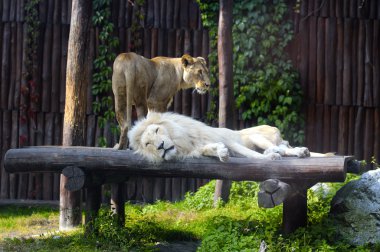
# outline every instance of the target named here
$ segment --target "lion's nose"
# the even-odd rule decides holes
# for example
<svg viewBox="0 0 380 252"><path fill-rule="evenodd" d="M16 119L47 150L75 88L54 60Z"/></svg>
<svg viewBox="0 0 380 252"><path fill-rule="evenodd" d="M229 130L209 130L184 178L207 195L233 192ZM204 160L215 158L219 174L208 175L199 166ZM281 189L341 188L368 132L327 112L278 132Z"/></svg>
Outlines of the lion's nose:
<svg viewBox="0 0 380 252"><path fill-rule="evenodd" d="M162 143L158 146L157 150L164 149L164 141L162 141Z"/></svg>
<svg viewBox="0 0 380 252"><path fill-rule="evenodd" d="M209 87L210 85L211 84L206 82L204 83L205 87Z"/></svg>

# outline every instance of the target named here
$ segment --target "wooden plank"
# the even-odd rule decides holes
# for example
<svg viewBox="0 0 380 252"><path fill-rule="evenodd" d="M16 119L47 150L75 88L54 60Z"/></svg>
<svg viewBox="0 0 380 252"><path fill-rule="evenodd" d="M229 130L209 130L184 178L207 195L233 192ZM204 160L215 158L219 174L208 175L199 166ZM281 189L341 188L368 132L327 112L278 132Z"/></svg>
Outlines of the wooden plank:
<svg viewBox="0 0 380 252"><path fill-rule="evenodd" d="M62 113L64 112L65 100L66 80L66 72L67 60L68 46L69 26L67 25L62 25L61 28L61 60L60 67L61 65L60 76L60 80L59 101L59 112Z"/></svg>
<svg viewBox="0 0 380 252"><path fill-rule="evenodd" d="M318 104L322 104L324 99L325 79L325 43L326 19L324 18L318 18L317 37L317 67L316 65L317 70L316 95L316 103Z"/></svg>
<svg viewBox="0 0 380 252"><path fill-rule="evenodd" d="M192 90L188 89L186 90L182 90L182 113L189 116L191 115L191 104L192 94ZM187 29L185 29L184 36L184 53L186 53L192 55L193 53L192 48L193 50L192 41L192 37L191 30Z"/></svg>
<svg viewBox="0 0 380 252"><path fill-rule="evenodd" d="M11 116L12 118L11 135L10 144L10 148L17 148L18 146L18 138L19 138L18 134L18 130L19 114L17 110L12 110ZM13 199L17 198L17 190L18 174L10 174L9 177L9 199Z"/></svg>
<svg viewBox="0 0 380 252"><path fill-rule="evenodd" d="M349 13L350 18L356 18L357 16L358 5L358 1L354 0L351 0L346 2L350 2L349 4L350 8Z"/></svg>
<svg viewBox="0 0 380 252"><path fill-rule="evenodd" d="M358 45L359 27L359 23L357 19L353 19L352 38L352 51L351 49L352 57L352 63L351 61L352 69L351 73L352 75L352 105L360 105L358 104L357 103L357 98L356 100L358 89L358 60L357 62L358 54Z"/></svg>
<svg viewBox="0 0 380 252"><path fill-rule="evenodd" d="M321 134L320 136L316 136L315 139L315 148L312 149L316 151L317 152L323 152L323 130L324 132L323 123L323 117L324 119L323 112L323 107L325 107L321 104L316 104L315 107L315 117L319 119L315 120L315 132L320 132Z"/></svg>
<svg viewBox="0 0 380 252"><path fill-rule="evenodd" d="M152 58L158 56L157 54L158 52L158 30L157 28L153 28L152 30L151 45L151 56Z"/></svg>
<svg viewBox="0 0 380 252"><path fill-rule="evenodd" d="M364 80L365 85L364 90L364 96L363 105L369 107L373 106L373 82L372 84L373 78L373 53L372 49L373 37L373 22L370 20L366 20L365 23L365 31L366 35L365 40L365 62L364 73L365 71ZM377 83L378 86L380 83Z"/></svg>
<svg viewBox="0 0 380 252"><path fill-rule="evenodd" d="M320 16L323 17L330 17L329 11L330 3L328 3L333 1L321 1L320 6L321 7L319 7L321 11L320 12Z"/></svg>
<svg viewBox="0 0 380 252"><path fill-rule="evenodd" d="M14 74L15 72L14 83L14 91L12 95L13 99L13 104L11 104L11 108L15 109L18 108L21 110L26 110L29 105L25 103L21 103L20 99L21 97L20 91L22 83L22 79L25 78L24 74L26 71L25 67L23 68L24 63L22 58L26 58L26 54L24 53L24 49L27 45L26 40L26 30L21 23L16 23L16 29L15 33L16 35L15 39L17 40L11 43L15 43L16 48L15 49L16 53L14 54L14 58L15 64L12 64L12 66L15 65ZM23 95L29 98L29 88L27 85L26 80L23 80L24 84ZM25 42L24 39L24 33L25 35ZM24 105L25 107L21 106Z"/></svg>
<svg viewBox="0 0 380 252"><path fill-rule="evenodd" d="M308 58L309 46L309 30L308 32L309 24L309 19L302 19L302 20L299 25L299 32L297 38L299 35L299 38L296 43L297 43L296 48L298 49L297 53L297 57L299 61L300 82L302 87L303 93L306 94L308 93L308 63L309 57ZM307 4L303 4L308 1L302 1L301 6Z"/></svg>
<svg viewBox="0 0 380 252"><path fill-rule="evenodd" d="M126 25L126 9L127 11L126 5L128 5L129 4L125 2L128 0L119 0L118 5L117 16L118 18L117 23L117 27L119 28L123 27L123 29Z"/></svg>
<svg viewBox="0 0 380 252"><path fill-rule="evenodd" d="M333 152L337 152L338 148L338 144L339 126L339 107L337 106L332 106L331 109L330 129L330 149L329 151Z"/></svg>
<svg viewBox="0 0 380 252"><path fill-rule="evenodd" d="M307 98L308 96L308 104L312 104L316 102L316 96L317 74L317 19L314 17L309 17L309 59L308 80L309 84L308 93Z"/></svg>
<svg viewBox="0 0 380 252"><path fill-rule="evenodd" d="M348 18L350 18L350 0L344 0L343 3L343 17Z"/></svg>
<svg viewBox="0 0 380 252"><path fill-rule="evenodd" d="M283 220L282 227L285 234L288 234L294 231L299 227L303 227L307 225L307 188L301 188L297 183L296 187L297 193L288 198L284 201L283 210Z"/></svg>
<svg viewBox="0 0 380 252"><path fill-rule="evenodd" d="M380 20L374 20L373 31L373 46L372 50L373 54L373 106L376 107L380 107L380 52L379 48L380 40ZM377 4L380 6L380 3Z"/></svg>
<svg viewBox="0 0 380 252"><path fill-rule="evenodd" d="M99 172L99 174L126 174L143 175L163 177L211 178L237 180L235 181L248 180L261 181L272 178L272 179L287 180L291 178L301 178L305 181L316 181L325 182L343 181L345 177L345 169L349 158L341 156L326 157L320 158L299 158L287 157L280 160L268 160L231 157L228 162L221 162L213 158L205 157L195 159L191 158L183 161L169 161L158 164L154 164L145 160L143 157L136 154L130 150L117 150L110 148L80 147L79 146L65 147L54 146L42 147L43 146L18 149L12 149L7 151L5 159L5 169L9 172L23 172L27 171L52 172L59 172L66 167L70 165L82 168L84 172Z"/></svg>
<svg viewBox="0 0 380 252"><path fill-rule="evenodd" d="M363 142L364 136L364 130L365 114L365 110L363 107L359 107L358 110L356 117L355 124L355 145L354 154L356 159L361 160L363 157L363 148L364 140Z"/></svg>
<svg viewBox="0 0 380 252"><path fill-rule="evenodd" d="M149 0L147 1L146 2L147 6L147 10L146 17L145 26L146 28L150 28L154 27L154 1L156 0Z"/></svg>
<svg viewBox="0 0 380 252"><path fill-rule="evenodd" d="M12 0L11 2L10 0L9 18L9 21L13 22L16 21L16 15L17 9L16 11L17 6L17 2L16 0Z"/></svg>
<svg viewBox="0 0 380 252"><path fill-rule="evenodd" d="M46 25L45 29L44 40L43 52L43 56L42 81L42 108L41 108L43 112L48 112L50 111L51 101L51 93L52 71L52 46L53 26L51 25Z"/></svg>
<svg viewBox="0 0 380 252"><path fill-rule="evenodd" d="M10 148L11 138L12 118L12 114L10 110L3 110L2 113L2 155L4 155L6 151ZM9 198L9 175L5 170L2 165L1 168L1 182L0 187L1 189L0 194L0 198L3 199ZM4 160L3 156L1 160Z"/></svg>
<svg viewBox="0 0 380 252"><path fill-rule="evenodd" d="M61 25L59 24L55 24L57 25L53 25L53 37L51 63L52 63L51 68L51 94L50 92L51 97L50 102L51 100L50 111L51 112L59 112L60 110L60 100L56 97L60 97L60 93L61 77L60 71L61 73L61 50L62 52L61 45Z"/></svg>
<svg viewBox="0 0 380 252"><path fill-rule="evenodd" d="M40 22L44 24L46 23L48 10L48 0L40 0L39 7L39 14Z"/></svg>
<svg viewBox="0 0 380 252"><path fill-rule="evenodd" d="M64 0L62 1L61 2L61 24L63 25L65 24L69 24L70 20L68 18L68 0Z"/></svg>
<svg viewBox="0 0 380 252"><path fill-rule="evenodd" d="M10 64L10 77L8 99L8 104L7 108L10 109L15 109L14 104L16 104L19 102L14 100L15 99L14 95L15 93L16 79L17 55L16 57L17 49L17 27L15 22L11 22L11 37L10 44L11 42L10 50L10 54L11 56L9 64Z"/></svg>
<svg viewBox="0 0 380 252"><path fill-rule="evenodd" d="M153 0L154 6L154 23L153 27L156 28L160 28L160 1L162 0Z"/></svg>
<svg viewBox="0 0 380 252"><path fill-rule="evenodd" d="M53 24L61 24L61 20L62 6L62 0L54 0L53 18Z"/></svg>
<svg viewBox="0 0 380 252"><path fill-rule="evenodd" d="M201 119L201 95L196 92L192 92L192 99L191 106L192 104L191 112L191 116L196 119ZM200 30L196 30L194 31L193 32L193 55L194 57L201 56L202 52L202 40L203 32Z"/></svg>
<svg viewBox="0 0 380 252"><path fill-rule="evenodd" d="M336 18L337 17L343 17L343 2L347 0L336 0L335 11Z"/></svg>
<svg viewBox="0 0 380 252"><path fill-rule="evenodd" d="M174 0L174 15L173 24L173 28L183 28L180 25L179 19L180 15L180 6L182 1L180 0Z"/></svg>
<svg viewBox="0 0 380 252"><path fill-rule="evenodd" d="M369 164L371 161L371 159L374 154L374 136L375 138L374 129L374 109L370 108L366 108L365 111L365 122L364 135L363 150L364 158Z"/></svg>
<svg viewBox="0 0 380 252"><path fill-rule="evenodd" d="M336 100L336 105L341 105L343 100L342 94L343 92L343 69L344 49L344 21L342 18L338 18L337 21L337 47L336 72L336 95L335 102Z"/></svg>
<svg viewBox="0 0 380 252"><path fill-rule="evenodd" d="M358 71L358 78L357 87L358 85L357 91L357 95L356 100L357 100L356 104L358 105L362 105L363 104L364 94L365 80L364 82L365 70L365 23L363 20L359 20L359 25L358 46L358 62L357 64L358 68L357 73Z"/></svg>
<svg viewBox="0 0 380 252"><path fill-rule="evenodd" d="M174 12L174 0L167 0L166 3L166 25L168 29L172 29L174 26L173 22Z"/></svg>
<svg viewBox="0 0 380 252"><path fill-rule="evenodd" d="M159 8L160 12L160 27L161 29L165 29L168 28L166 23L167 13L166 14L167 8L167 0L159 0L161 1L160 4Z"/></svg>
<svg viewBox="0 0 380 252"><path fill-rule="evenodd" d="M10 5L11 1L7 0L2 0L2 19L0 19L4 22L8 22L9 21L9 17Z"/></svg>
<svg viewBox="0 0 380 252"><path fill-rule="evenodd" d="M144 29L143 48L143 55L147 58L151 58L151 30L149 29Z"/></svg>
<svg viewBox="0 0 380 252"><path fill-rule="evenodd" d="M345 19L344 22L344 48L343 69L343 95L342 99L343 105L352 105L352 53L351 55L352 49L352 33L353 23L352 19Z"/></svg>
<svg viewBox="0 0 380 252"><path fill-rule="evenodd" d="M380 160L380 108L375 108L374 125L375 123L374 129L375 127L374 132L375 135L374 140L374 150L373 152L376 159L376 160Z"/></svg>
<svg viewBox="0 0 380 252"><path fill-rule="evenodd" d="M337 37L337 22L335 18L328 18L326 28L327 29L326 33L325 52L325 72L326 80L325 78L324 100L324 104L332 105L336 104L335 101L336 95L335 90L336 92L336 58L333 56L336 55Z"/></svg>
<svg viewBox="0 0 380 252"><path fill-rule="evenodd" d="M52 113L47 113L45 116L45 120L44 133L45 131L44 140L44 145L53 145L54 123L54 114ZM46 200L52 200L53 198L53 174L49 173L44 173L43 176L43 199Z"/></svg>
<svg viewBox="0 0 380 252"><path fill-rule="evenodd" d="M198 5L196 1L189 1L188 6L188 13L189 17L188 28L193 29L197 29L198 23Z"/></svg>
<svg viewBox="0 0 380 252"><path fill-rule="evenodd" d="M347 149L347 154L349 155L353 155L355 148L356 143L355 140L355 125L356 121L357 107L353 106L351 106L347 109L349 110L348 115L348 132L347 136L348 140Z"/></svg>
<svg viewBox="0 0 380 252"><path fill-rule="evenodd" d="M48 25L53 24L54 18L55 1L54 0L50 0L49 2L48 0L48 4L47 15L46 22Z"/></svg>
<svg viewBox="0 0 380 252"><path fill-rule="evenodd" d="M338 145L338 154L341 155L347 153L347 149L348 143L347 139L348 133L348 117L349 119L348 111L349 113L348 107L342 106L341 106L339 110L339 126ZM354 157L358 158L357 156Z"/></svg>
<svg viewBox="0 0 380 252"><path fill-rule="evenodd" d="M180 1L179 17L179 21L180 27L181 28L187 29L189 26L189 1Z"/></svg>
<svg viewBox="0 0 380 252"><path fill-rule="evenodd" d="M324 153L332 151L331 150L330 142L330 138L331 132L330 134L331 128L331 107L329 106L324 105L323 108L323 128L322 133L323 139L322 143L323 147L323 151Z"/></svg>

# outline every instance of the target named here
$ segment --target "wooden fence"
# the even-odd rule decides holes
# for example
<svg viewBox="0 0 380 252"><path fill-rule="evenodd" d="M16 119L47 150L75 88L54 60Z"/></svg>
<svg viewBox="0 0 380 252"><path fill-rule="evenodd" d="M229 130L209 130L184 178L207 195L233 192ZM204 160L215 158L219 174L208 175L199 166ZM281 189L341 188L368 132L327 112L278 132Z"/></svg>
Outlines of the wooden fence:
<svg viewBox="0 0 380 252"><path fill-rule="evenodd" d="M354 0L302 0L299 13L293 13L295 23L295 37L290 48L291 56L300 73L301 83L305 93L306 145L314 151L336 151L340 154L348 155L353 154L359 159L364 158L369 159L373 156L380 160L380 125L379 38L380 2L373 0L360 1ZM0 5L0 57L1 61L0 84L0 145L2 157L9 148L16 148L27 145L60 145L62 141L63 114L65 94L65 79L71 4L71 0L41 0L39 5L40 33L33 82L27 84L23 72L26 34L23 8L27 0L1 0ZM148 57L163 55L178 57L185 53L197 56L207 57L209 50L209 34L202 28L199 10L195 0L146 0L143 10L145 17L141 31L142 47L136 51ZM19 198L54 200L59 198L59 174L7 174L2 167L3 158L1 158L0 189L0 199L15 199ZM127 199L151 201L157 199L180 200L187 191L193 191L207 181L201 179L171 178L149 178L137 177L126 183ZM112 16L120 42L118 53L131 50L132 38L131 29L132 17L136 10L128 0L113 0L112 5ZM174 99L173 110L203 120L207 111L209 100L207 95L201 96L188 90L179 93ZM110 133L109 127L102 129L97 126L97 116L89 106L87 112L87 146L97 146L97 139L103 135L113 144L117 141ZM92 29L89 62L93 61L97 53L98 45L98 29ZM88 94L88 105L94 100L89 87Z"/></svg>
<svg viewBox="0 0 380 252"><path fill-rule="evenodd" d="M301 81L305 95L306 131L306 145L316 151L335 151L340 154L353 155L360 159L370 160L373 155L379 160L380 156L380 44L379 36L380 32L380 2L376 0L357 1L353 0L336 0L332 1L308 0L302 2L299 15L295 15L296 25L296 37L293 43L293 56L299 70Z"/></svg>
<svg viewBox="0 0 380 252"><path fill-rule="evenodd" d="M0 57L2 64L0 79L1 100L0 105L0 142L2 157L9 148L15 148L27 145L60 145L62 141L63 114L64 110L66 64L71 4L71 0L42 0L39 5L40 33L37 58L35 64L37 69L33 78L34 83L29 83L28 92L22 91L23 77L22 67L24 63L25 39L25 28L23 7L27 0L2 0L0 4L1 21L0 26L0 38L1 44ZM179 57L186 53L207 58L209 47L208 31L202 29L198 7L195 1L171 0L159 1L147 0L143 8L145 15L141 37L143 44L139 52L148 58L160 55L175 57ZM22 198L51 200L59 198L59 174L7 174L2 167L1 172L0 198ZM180 200L187 191L193 191L208 180L182 178L144 178L140 177L131 179L127 184L127 199L150 201L157 199ZM131 50L131 21L136 9L128 0L115 0L112 4L112 15L116 33L120 40L118 53ZM174 111L202 119L207 109L207 95L202 97L188 89L176 95L173 107ZM97 126L97 117L90 106L87 109L87 146L97 146L97 139L104 135L113 146L116 140L110 132L109 127L102 129ZM92 28L89 62L93 62L98 50L98 30ZM22 106L23 95L30 96L33 92L38 101L31 99L25 110ZM91 84L88 91L88 104L92 104Z"/></svg>

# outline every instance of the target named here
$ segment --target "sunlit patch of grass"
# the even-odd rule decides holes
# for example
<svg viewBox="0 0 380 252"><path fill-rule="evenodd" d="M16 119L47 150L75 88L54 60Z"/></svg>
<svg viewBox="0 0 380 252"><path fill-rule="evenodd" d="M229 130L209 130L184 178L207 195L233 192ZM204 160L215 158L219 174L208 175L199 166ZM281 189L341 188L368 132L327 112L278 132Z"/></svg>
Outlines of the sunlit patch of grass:
<svg viewBox="0 0 380 252"><path fill-rule="evenodd" d="M58 230L58 223L59 209L53 209L50 207L38 207L16 206L0 206L0 240L6 238L35 235L46 232L52 232Z"/></svg>

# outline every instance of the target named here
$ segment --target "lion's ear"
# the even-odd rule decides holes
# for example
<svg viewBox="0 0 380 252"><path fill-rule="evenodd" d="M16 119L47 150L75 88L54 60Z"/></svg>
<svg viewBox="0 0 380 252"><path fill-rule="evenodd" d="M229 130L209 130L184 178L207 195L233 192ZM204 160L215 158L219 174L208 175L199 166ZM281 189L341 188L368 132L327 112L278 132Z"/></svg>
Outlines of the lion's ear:
<svg viewBox="0 0 380 252"><path fill-rule="evenodd" d="M190 65L194 64L194 60L193 57L192 57L189 55L188 54L184 54L181 59L182 63L183 66L186 67L189 65Z"/></svg>
<svg viewBox="0 0 380 252"><path fill-rule="evenodd" d="M201 62L202 64L206 66L207 65L206 60L202 57L197 57L197 60Z"/></svg>

